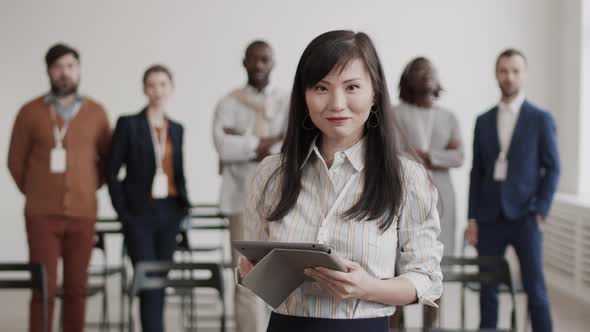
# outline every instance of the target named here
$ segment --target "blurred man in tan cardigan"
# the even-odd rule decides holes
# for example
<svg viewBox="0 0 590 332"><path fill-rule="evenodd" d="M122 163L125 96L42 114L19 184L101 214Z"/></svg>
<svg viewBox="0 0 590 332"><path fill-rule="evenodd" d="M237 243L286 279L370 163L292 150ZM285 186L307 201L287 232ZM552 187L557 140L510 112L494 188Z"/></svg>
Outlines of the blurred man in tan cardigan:
<svg viewBox="0 0 590 332"><path fill-rule="evenodd" d="M45 57L51 90L46 94L26 103L19 111L14 124L8 156L8 168L18 188L26 197L25 216L30 261L43 264L47 273L49 304L48 331L51 331L56 284L58 258L63 256L63 332L84 331L84 323L87 280L87 270L94 240L94 229L97 212L96 190L103 184L104 163L110 145L111 131L106 112L101 105L89 98L78 94L80 75L79 53L74 49L64 44L57 44L49 49ZM42 331L40 294L33 293L30 310L30 331Z"/></svg>

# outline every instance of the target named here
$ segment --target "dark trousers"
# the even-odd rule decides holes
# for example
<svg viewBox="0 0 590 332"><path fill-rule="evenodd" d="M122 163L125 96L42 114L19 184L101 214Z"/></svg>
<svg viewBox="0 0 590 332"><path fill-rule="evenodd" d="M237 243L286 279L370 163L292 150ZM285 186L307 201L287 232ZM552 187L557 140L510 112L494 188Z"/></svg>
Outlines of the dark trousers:
<svg viewBox="0 0 590 332"><path fill-rule="evenodd" d="M84 330L86 294L88 275L87 271L94 241L95 227L95 220L66 217L30 217L26 216L26 230L28 242L30 262L42 264L46 270L47 276L48 304L48 331L52 332L52 321L57 284L57 266L59 257L63 257L63 298L62 311L64 332L80 332ZM40 294L35 290L30 305L30 313L29 330L33 332L42 331L42 302Z"/></svg>
<svg viewBox="0 0 590 332"><path fill-rule="evenodd" d="M176 237L179 231L179 226L183 216L183 212L177 200L169 198L154 201L154 214L129 217L124 226L125 245L134 267L138 262L147 261L171 261L176 247ZM140 292L140 314L142 331L147 332L151 331L160 332L164 330L163 322L164 302L164 289L144 291Z"/></svg>
<svg viewBox="0 0 590 332"><path fill-rule="evenodd" d="M528 298L528 307L531 317L533 331L537 332L546 331L552 331L552 323L548 298L545 283L542 264L542 233L534 215L530 215L520 220L501 220L495 223L483 223L479 224L478 252L480 256L504 256L507 245L512 245L519 259L523 285ZM498 286L483 286L481 290L480 299L481 321L480 328L496 328L498 316Z"/></svg>
<svg viewBox="0 0 590 332"><path fill-rule="evenodd" d="M355 332L359 331L366 332L388 332L388 317L384 317L361 319L334 319L314 318L290 316L278 314L273 312L271 315L267 331L268 332L328 332L332 331L337 332Z"/></svg>

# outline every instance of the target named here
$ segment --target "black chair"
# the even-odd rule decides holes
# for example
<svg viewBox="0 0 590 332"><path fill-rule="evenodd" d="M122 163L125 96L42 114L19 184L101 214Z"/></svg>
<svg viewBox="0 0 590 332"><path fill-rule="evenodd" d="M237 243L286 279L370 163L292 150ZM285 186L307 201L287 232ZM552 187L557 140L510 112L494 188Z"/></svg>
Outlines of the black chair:
<svg viewBox="0 0 590 332"><path fill-rule="evenodd" d="M201 203L192 205L190 214L182 224L179 234L177 236L177 245L174 261L181 263L208 263L212 262L220 264L225 268L232 267L231 261L226 261L226 248L228 248L223 232L228 231L229 227L227 220L224 215L220 212L218 204L212 203ZM191 290L171 290L168 295L177 295L181 296L180 319L182 325L184 325L186 314L190 309L190 301L194 301L194 295ZM206 232L216 232L221 237L219 241L215 242L204 242L198 241L196 243L189 241L189 234L199 234L201 239L212 239L211 234ZM209 304L217 302L215 298L210 300L200 297L199 304ZM220 258L207 257L198 254L214 254Z"/></svg>
<svg viewBox="0 0 590 332"><path fill-rule="evenodd" d="M443 272L443 279L445 283L462 283L461 304L461 328L459 331L466 331L464 327L465 317L465 297L464 286L467 284L490 285L497 285L505 287L508 293L511 297L512 306L510 315L510 329L487 329L484 331L516 331L516 309L517 311L516 303L515 288L512 280L508 263L504 257L484 257L483 256L470 258L462 257L443 257L441 264L441 268ZM450 329L435 328L428 331L458 331Z"/></svg>
<svg viewBox="0 0 590 332"><path fill-rule="evenodd" d="M95 271L92 266L90 269L90 276L94 276L97 275L106 278L118 275L120 276L119 291L119 321L115 322L111 321L106 324L108 328L115 326L122 332L125 330L127 316L125 312L129 283L129 274L131 263L127 253L124 239L122 222L116 218L101 218L97 220L96 231L103 234L103 245L107 236L112 235L118 235L122 237L120 262L115 265L98 266ZM104 262L108 265L108 260L106 246L103 246L104 258Z"/></svg>
<svg viewBox="0 0 590 332"><path fill-rule="evenodd" d="M204 244L192 245L189 241L189 234L192 232L205 232L209 231L226 232L225 235L229 230L229 224L227 218L220 210L218 204L212 203L200 203L191 205L191 211L190 216L182 226L181 231L177 238L177 251L181 253L182 262L192 262L193 253L216 252L220 253L222 259L216 260L226 268L233 268L231 261L226 261L225 258L229 253L225 251L228 247L231 251L228 241L228 237L215 244Z"/></svg>
<svg viewBox="0 0 590 332"><path fill-rule="evenodd" d="M219 252L223 254L223 244L218 244L206 246L191 246L189 239L189 230L191 229L182 228L177 235L176 242L177 240L176 252L180 253L182 257L181 262L191 262L193 257L193 253L215 252Z"/></svg>
<svg viewBox="0 0 590 332"><path fill-rule="evenodd" d="M211 288L217 291L219 300L221 305L221 313L220 317L221 331L225 331L226 308L224 298L224 288L222 276L223 270L221 265L213 263L180 263L151 261L137 263L134 273L133 281L129 292L128 309L128 313L129 331L133 331L134 326L132 314L133 299L143 290L149 290L171 288L178 291L178 294L186 294L190 291L188 316L189 328L192 330L196 329L195 320L194 299L192 290L196 288ZM201 276L198 272L208 272L208 276Z"/></svg>
<svg viewBox="0 0 590 332"><path fill-rule="evenodd" d="M523 296L527 299L527 295L523 285L521 279L516 279L518 280L513 280L514 290L516 296ZM477 293L481 292L481 288L479 283L475 283L469 282L471 283L466 283L462 285L462 291L468 290ZM528 307L525 300L524 310L525 315L524 332L528 329L529 316ZM499 285L498 290L500 295L505 294L509 295L510 291L507 286L503 285ZM463 255L465 256L468 247L466 243L463 249Z"/></svg>
<svg viewBox="0 0 590 332"><path fill-rule="evenodd" d="M0 276L0 289L29 289L38 291L40 293L42 300L42 324L44 332L48 330L48 300L46 275L44 267L40 264L36 263L28 264L9 263L7 264L0 264L0 272L5 272L10 276ZM29 272L30 276L26 277L17 277L12 274L15 272Z"/></svg>

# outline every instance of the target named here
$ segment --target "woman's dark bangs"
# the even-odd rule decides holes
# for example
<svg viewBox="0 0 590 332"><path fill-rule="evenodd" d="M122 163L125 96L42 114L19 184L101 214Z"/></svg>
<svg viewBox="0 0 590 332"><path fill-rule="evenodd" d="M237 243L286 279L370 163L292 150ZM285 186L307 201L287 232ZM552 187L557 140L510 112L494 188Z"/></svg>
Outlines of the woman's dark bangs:
<svg viewBox="0 0 590 332"><path fill-rule="evenodd" d="M302 72L302 82L304 90L312 87L327 75L328 75L333 68L338 67L342 71L355 59L360 58L360 55L358 51L351 42L345 42L341 41L338 43L333 43L324 46L312 52L305 63Z"/></svg>

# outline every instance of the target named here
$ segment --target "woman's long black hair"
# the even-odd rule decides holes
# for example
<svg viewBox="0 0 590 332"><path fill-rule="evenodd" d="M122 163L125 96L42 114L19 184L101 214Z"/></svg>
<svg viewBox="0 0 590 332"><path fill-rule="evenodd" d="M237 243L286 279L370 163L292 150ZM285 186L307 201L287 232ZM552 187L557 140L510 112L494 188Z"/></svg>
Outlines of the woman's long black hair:
<svg viewBox="0 0 590 332"><path fill-rule="evenodd" d="M297 67L291 97L287 131L282 149L281 166L274 175L279 175L280 199L266 218L270 221L278 221L287 215L296 204L301 188L302 166L314 138L322 133L316 128L309 130L311 121L306 118L308 110L306 105L305 92L326 76L334 68L341 65L343 69L347 64L356 59L363 61L370 75L375 95L375 105L369 118L371 125L365 128L366 147L363 191L359 199L349 210L344 213L343 217L359 220L371 220L383 218L380 228L384 231L392 224L402 204L403 186L401 163L399 158L390 99L383 69L375 48L369 36L362 32L356 33L344 30L326 32L315 38L304 51ZM376 116L377 121L370 118ZM377 126L372 125L377 122Z"/></svg>

